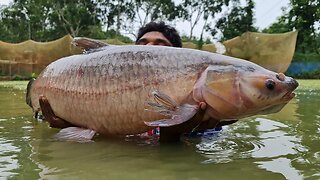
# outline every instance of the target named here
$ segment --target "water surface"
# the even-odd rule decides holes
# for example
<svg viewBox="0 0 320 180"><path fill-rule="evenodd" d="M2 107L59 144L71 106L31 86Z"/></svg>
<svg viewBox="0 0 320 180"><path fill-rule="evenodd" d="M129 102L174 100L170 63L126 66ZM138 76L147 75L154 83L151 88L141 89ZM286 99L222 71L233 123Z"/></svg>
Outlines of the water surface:
<svg viewBox="0 0 320 180"><path fill-rule="evenodd" d="M0 178L27 179L102 179L211 179L320 179L320 147L319 143L320 125L320 80L310 80L308 81L300 81L300 86L297 91L297 97L290 102L281 112L272 115L256 116L244 119L237 123L226 127L210 136L202 137L184 137L182 143L166 144L160 144L152 139L141 139L132 137L113 139L97 137L94 143L57 142L51 138L58 131L48 127L47 123L35 121L32 117L32 113L25 103L25 93L22 89L27 83L19 82L13 85L0 82Z"/></svg>

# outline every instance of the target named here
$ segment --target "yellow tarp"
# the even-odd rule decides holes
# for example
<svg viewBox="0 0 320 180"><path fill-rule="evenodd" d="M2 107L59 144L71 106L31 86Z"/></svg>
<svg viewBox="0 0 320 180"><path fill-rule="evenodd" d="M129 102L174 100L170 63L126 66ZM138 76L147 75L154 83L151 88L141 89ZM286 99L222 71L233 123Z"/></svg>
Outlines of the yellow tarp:
<svg viewBox="0 0 320 180"><path fill-rule="evenodd" d="M288 68L292 60L295 49L297 34L297 32L292 32L277 34L270 34L260 33L248 32L239 36L227 41L223 42L226 48L226 55L248 60L276 72L285 72Z"/></svg>
<svg viewBox="0 0 320 180"><path fill-rule="evenodd" d="M55 41L47 42L43 43L30 40L20 43L15 44L11 43L7 43L0 40L0 59L5 60L11 60L20 63L36 63L47 64L62 57L68 56L74 54L74 47L70 44L73 39L70 35L67 35Z"/></svg>
<svg viewBox="0 0 320 180"><path fill-rule="evenodd" d="M66 36L54 41L42 43L30 40L20 43L15 44L13 43L7 43L0 40L0 75L5 75L10 76L15 75L26 76L30 76L32 72L39 73L45 67L50 63L62 57L69 56L76 53L80 53L80 51L74 48L71 44L72 38L70 35L66 35Z"/></svg>

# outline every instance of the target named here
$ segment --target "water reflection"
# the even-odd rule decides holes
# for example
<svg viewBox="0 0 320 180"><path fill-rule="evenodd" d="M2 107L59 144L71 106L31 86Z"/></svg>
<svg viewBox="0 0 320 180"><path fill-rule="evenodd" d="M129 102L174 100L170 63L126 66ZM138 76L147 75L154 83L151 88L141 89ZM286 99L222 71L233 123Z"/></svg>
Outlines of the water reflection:
<svg viewBox="0 0 320 180"><path fill-rule="evenodd" d="M0 138L0 177L4 178L12 176L18 173L14 172L13 171L18 169L19 165L17 158L17 153L21 152L20 151L20 149L12 144L11 142L3 138Z"/></svg>
<svg viewBox="0 0 320 180"><path fill-rule="evenodd" d="M298 180L303 179L303 177L300 172L293 167L292 168L291 160L286 158L277 158L270 161L257 162L258 165L259 163L258 167L277 173L281 173L287 179Z"/></svg>
<svg viewBox="0 0 320 180"><path fill-rule="evenodd" d="M277 122L262 118L257 118L256 121L259 121L259 126L258 124L257 129L260 133L259 138L260 136L260 143L264 145L258 150L254 152L252 152L252 156L257 158L268 157L274 157L287 155L292 154L296 154L300 152L306 151L303 146L300 145L301 141L302 140L298 137L294 136L287 133L289 127L283 123Z"/></svg>
<svg viewBox="0 0 320 180"><path fill-rule="evenodd" d="M255 131L246 131L251 128L246 122L242 122L241 126L237 125L231 126L229 128L225 128L223 132L220 133L213 137L206 137L202 138L200 143L196 144L199 152L209 159L204 162L209 163L226 163L238 158L270 158L288 155L292 155L306 151L304 147L300 145L301 143L301 139L295 136L293 136L287 133L288 126L282 123L274 121L264 118L257 118L255 119L245 119L248 121L254 121L256 129L258 133L257 135ZM237 133L242 129L241 131L245 131L248 133ZM255 132L251 134L250 132Z"/></svg>

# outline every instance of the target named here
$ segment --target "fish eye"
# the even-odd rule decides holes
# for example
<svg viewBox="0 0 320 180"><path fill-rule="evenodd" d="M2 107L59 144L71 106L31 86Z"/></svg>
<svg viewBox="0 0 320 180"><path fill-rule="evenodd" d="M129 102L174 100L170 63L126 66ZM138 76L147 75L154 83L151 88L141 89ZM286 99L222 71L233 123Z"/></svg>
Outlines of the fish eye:
<svg viewBox="0 0 320 180"><path fill-rule="evenodd" d="M273 80L269 79L268 81L267 79L265 86L266 84L267 89L272 90L275 88L275 82Z"/></svg>

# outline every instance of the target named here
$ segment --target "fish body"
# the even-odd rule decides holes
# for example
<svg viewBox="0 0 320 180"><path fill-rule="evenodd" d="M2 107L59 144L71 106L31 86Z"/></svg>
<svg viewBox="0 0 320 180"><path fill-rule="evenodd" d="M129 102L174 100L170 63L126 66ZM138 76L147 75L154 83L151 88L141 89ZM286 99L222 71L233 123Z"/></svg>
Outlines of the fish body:
<svg viewBox="0 0 320 180"><path fill-rule="evenodd" d="M152 92L158 90L172 98L176 104L176 110L182 104L194 105L197 112L201 101L207 104L205 111L206 116L200 121L208 121L209 119L224 120L239 118L261 113L274 109L280 110L294 95L292 91L298 86L297 82L291 78L265 69L253 63L243 60L222 55L196 50L157 46L113 46L105 48L101 51L88 54L76 55L60 59L48 65L30 87L28 94L29 104L35 112L41 111L39 103L39 96L46 96L53 110L54 114L70 123L80 127L91 129L101 134L112 135L138 134L154 128L146 123L165 118L163 114L146 110L146 102L154 98Z"/></svg>

